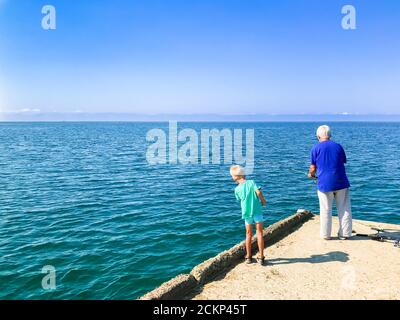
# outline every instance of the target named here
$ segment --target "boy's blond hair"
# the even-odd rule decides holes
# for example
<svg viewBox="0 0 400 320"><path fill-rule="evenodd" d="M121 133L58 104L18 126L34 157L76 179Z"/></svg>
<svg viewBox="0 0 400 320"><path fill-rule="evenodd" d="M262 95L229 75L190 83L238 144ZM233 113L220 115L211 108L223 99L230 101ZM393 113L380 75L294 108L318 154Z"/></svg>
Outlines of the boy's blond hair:
<svg viewBox="0 0 400 320"><path fill-rule="evenodd" d="M241 178L245 178L245 172L244 168L239 165L234 165L230 167L230 173L234 180L237 180Z"/></svg>

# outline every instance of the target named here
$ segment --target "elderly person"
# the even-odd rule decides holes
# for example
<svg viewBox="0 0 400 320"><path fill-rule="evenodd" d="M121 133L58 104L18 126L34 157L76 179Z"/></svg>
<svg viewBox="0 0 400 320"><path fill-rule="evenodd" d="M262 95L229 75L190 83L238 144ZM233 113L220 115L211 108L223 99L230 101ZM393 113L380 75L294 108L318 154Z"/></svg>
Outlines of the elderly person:
<svg viewBox="0 0 400 320"><path fill-rule="evenodd" d="M352 218L350 197L349 190L350 184L345 171L346 155L344 150L341 145L331 140L331 131L328 125L324 125L319 127L316 133L319 143L312 148L311 155L311 163L308 175L311 178L316 178L317 172L318 186L318 193L320 208L320 234L322 238L329 240L331 236L332 222L332 213L333 201L335 198L339 222L338 238L343 239L351 238L352 230Z"/></svg>

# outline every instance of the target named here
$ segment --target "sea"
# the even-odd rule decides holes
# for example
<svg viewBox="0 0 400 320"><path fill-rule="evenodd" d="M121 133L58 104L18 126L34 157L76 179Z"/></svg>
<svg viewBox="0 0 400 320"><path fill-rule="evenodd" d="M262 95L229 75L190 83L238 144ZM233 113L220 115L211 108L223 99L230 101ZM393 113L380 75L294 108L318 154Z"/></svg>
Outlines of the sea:
<svg viewBox="0 0 400 320"><path fill-rule="evenodd" d="M167 158L165 163L149 163L148 156L149 148L155 141L149 141L149 132L164 132L169 146L169 122L0 122L0 299L135 299L177 275L189 272L194 266L243 240L245 230L238 203L234 196L235 185L229 174L230 163L224 159L222 151L220 163L175 163ZM246 128L254 133L254 169L247 179L254 179L264 192L267 202L264 212L266 226L295 213L299 209L306 209L318 214L318 202L315 181L307 178L310 150L317 142L315 131L321 123L311 122L180 122L176 130L190 129L198 134L198 151L201 147L201 130L225 129L233 133L238 130L243 133L243 155L246 151ZM351 198L354 219L400 224L400 122L331 122L332 139L342 145L346 152L348 161L346 168L351 185Z"/></svg>

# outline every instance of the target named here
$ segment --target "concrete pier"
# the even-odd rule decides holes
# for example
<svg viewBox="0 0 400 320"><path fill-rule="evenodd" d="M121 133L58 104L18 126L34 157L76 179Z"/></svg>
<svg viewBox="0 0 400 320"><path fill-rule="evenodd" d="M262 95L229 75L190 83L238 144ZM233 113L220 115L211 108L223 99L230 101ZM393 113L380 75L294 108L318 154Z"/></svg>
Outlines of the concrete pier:
<svg viewBox="0 0 400 320"><path fill-rule="evenodd" d="M205 285L191 298L196 299L335 299L400 299L400 248L396 248L392 243L375 241L361 237L355 237L349 240L341 240L337 238L327 241L319 238L319 216L315 216L299 229L273 245L266 248L264 253L268 262L265 266L254 264L248 265L241 263L218 279ZM370 227L394 229L400 230L400 226L362 221L353 221L353 229L358 233L375 233ZM339 226L335 218L333 225L335 232Z"/></svg>
<svg viewBox="0 0 400 320"><path fill-rule="evenodd" d="M319 217L306 211L291 216L270 226L264 230L266 266L262 266L255 263L248 265L243 262L245 250L243 242L193 268L190 274L178 276L142 297L141 299L213 299L217 300L232 299L394 299L400 299L400 250L391 243L374 241L363 237L354 237L349 240L340 240L334 237L328 241L319 238ZM400 234L400 226L396 225L364 221L353 220L353 230L359 233L376 233L371 228L389 229ZM333 232L337 232L338 221L334 217ZM252 244L256 248L255 237Z"/></svg>

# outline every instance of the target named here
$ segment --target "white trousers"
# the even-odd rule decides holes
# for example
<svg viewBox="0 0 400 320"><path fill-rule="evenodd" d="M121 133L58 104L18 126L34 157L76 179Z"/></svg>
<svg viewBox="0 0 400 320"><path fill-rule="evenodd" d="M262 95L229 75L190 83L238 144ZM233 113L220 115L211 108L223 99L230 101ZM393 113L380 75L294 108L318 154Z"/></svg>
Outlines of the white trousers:
<svg viewBox="0 0 400 320"><path fill-rule="evenodd" d="M320 207L320 234L322 238L328 238L331 236L332 226L332 215L333 201L335 198L339 222L339 227L338 236L343 237L350 237L352 233L352 220L351 205L349 189L348 188L330 192L322 192L318 191L318 195Z"/></svg>

